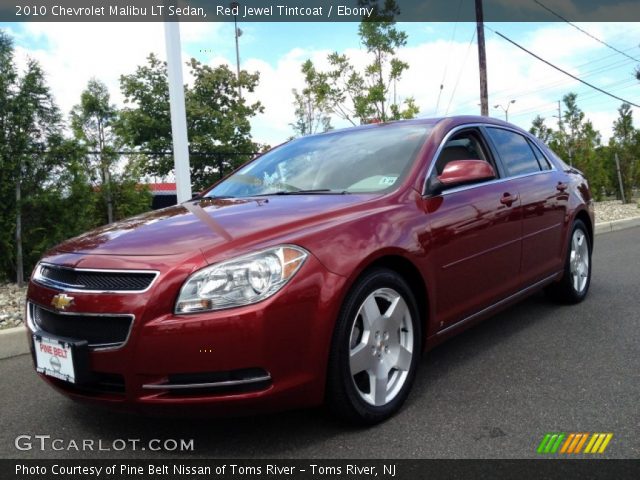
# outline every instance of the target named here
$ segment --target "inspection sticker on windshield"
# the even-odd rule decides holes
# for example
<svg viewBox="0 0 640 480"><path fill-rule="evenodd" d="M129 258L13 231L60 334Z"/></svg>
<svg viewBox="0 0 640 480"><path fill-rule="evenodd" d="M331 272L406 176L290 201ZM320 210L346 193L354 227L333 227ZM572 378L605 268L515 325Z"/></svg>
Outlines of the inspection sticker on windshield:
<svg viewBox="0 0 640 480"><path fill-rule="evenodd" d="M389 186L394 184L397 179L397 177L389 176L384 176L379 180L379 184Z"/></svg>

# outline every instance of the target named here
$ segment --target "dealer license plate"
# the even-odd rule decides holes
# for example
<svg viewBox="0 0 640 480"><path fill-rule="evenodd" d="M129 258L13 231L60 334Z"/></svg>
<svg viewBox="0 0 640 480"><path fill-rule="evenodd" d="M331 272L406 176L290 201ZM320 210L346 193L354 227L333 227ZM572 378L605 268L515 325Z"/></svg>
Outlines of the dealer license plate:
<svg viewBox="0 0 640 480"><path fill-rule="evenodd" d="M73 353L71 344L60 340L48 338L40 335L33 335L36 364L36 370L40 373L66 381L76 383L76 376L73 361Z"/></svg>

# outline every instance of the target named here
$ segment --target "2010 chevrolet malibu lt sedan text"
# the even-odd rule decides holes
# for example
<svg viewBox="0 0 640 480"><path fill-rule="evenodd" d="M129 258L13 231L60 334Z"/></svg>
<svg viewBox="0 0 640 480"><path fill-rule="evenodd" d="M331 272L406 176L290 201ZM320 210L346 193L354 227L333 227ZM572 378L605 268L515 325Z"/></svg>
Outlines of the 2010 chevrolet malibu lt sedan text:
<svg viewBox="0 0 640 480"><path fill-rule="evenodd" d="M278 147L248 163L194 200L99 228L53 248L36 267L29 286L26 317L36 370L54 387L72 398L147 412L174 411L240 413L326 404L336 413L358 423L376 423L395 413L407 398L423 351L541 288L560 302L575 303L585 298L590 284L594 213L587 180L531 135L502 121L478 117L458 117L371 125L300 138Z"/></svg>

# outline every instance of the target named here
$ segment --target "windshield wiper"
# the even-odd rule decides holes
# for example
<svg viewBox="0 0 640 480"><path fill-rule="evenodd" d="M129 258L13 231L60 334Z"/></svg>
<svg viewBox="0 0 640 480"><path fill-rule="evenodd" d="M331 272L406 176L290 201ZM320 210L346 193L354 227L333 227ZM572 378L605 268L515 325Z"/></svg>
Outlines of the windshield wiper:
<svg viewBox="0 0 640 480"><path fill-rule="evenodd" d="M230 199L237 198L234 196L226 195L218 196L214 196L205 196L197 197L191 200L215 200L226 199Z"/></svg>
<svg viewBox="0 0 640 480"><path fill-rule="evenodd" d="M329 189L302 189L300 190L294 190L286 191L286 190L260 194L256 195L257 196L287 195L293 195L316 194L348 194L349 192L345 191L341 191Z"/></svg>

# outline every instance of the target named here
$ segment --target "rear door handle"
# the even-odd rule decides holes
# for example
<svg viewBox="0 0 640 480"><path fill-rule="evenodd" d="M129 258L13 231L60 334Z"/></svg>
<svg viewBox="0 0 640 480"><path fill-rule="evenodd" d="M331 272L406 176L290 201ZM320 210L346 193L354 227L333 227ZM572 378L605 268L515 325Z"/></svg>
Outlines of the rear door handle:
<svg viewBox="0 0 640 480"><path fill-rule="evenodd" d="M561 192L564 192L568 187L568 183L558 182L556 189Z"/></svg>
<svg viewBox="0 0 640 480"><path fill-rule="evenodd" d="M518 200L518 195L516 194L513 195L509 193L504 193L500 200L501 203L509 207L515 202Z"/></svg>

